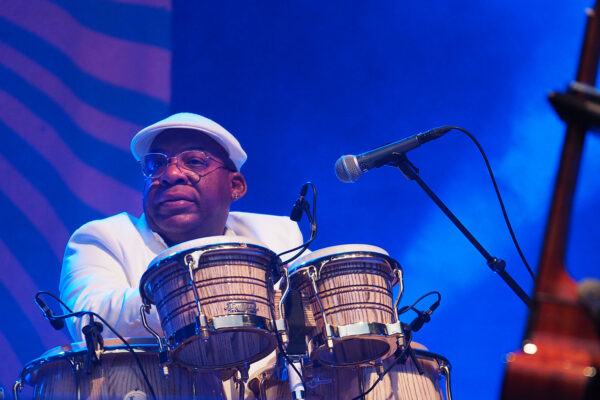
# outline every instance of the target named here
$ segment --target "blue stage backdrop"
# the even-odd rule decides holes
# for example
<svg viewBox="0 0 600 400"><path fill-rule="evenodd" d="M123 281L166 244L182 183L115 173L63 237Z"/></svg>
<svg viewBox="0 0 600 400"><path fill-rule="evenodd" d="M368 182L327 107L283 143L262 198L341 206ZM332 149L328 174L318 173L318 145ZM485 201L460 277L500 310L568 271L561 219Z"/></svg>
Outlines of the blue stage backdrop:
<svg viewBox="0 0 600 400"><path fill-rule="evenodd" d="M455 124L473 132L488 154L523 252L535 271L565 128L545 99L551 89L563 90L574 77L585 25L584 8L594 4L591 0L560 1L468 0L434 3L386 1L229 2L166 0L38 0L0 2L0 163L5 176L0 182L0 304L3 318L0 329L0 385L10 388L22 366L48 349L68 342L67 332L54 332L34 305L33 296L40 289L57 292L63 250L70 233L88 220L126 211L139 215L142 177L127 148L136 129L176 111L198 112L219 122L238 137L250 157L243 170L249 183L249 194L234 205L236 210L287 215L304 181L312 181L318 189L318 236L312 250L342 244L368 244L382 247L403 265L406 289L401 304L406 306L425 293L437 289L443 296L441 305L414 339L451 360L455 399L498 399L507 353L519 348L528 314L525 306L486 265L484 260L416 185L390 166L370 171L353 184L339 183L332 170L340 155L356 154L432 127ZM423 178L492 254L506 260L510 272L529 294L534 286L509 237L481 155L465 134L455 131L408 154ZM575 279L598 275L594 249L600 235L600 215L597 210L600 145L597 136L588 135L575 204L567 263Z"/></svg>

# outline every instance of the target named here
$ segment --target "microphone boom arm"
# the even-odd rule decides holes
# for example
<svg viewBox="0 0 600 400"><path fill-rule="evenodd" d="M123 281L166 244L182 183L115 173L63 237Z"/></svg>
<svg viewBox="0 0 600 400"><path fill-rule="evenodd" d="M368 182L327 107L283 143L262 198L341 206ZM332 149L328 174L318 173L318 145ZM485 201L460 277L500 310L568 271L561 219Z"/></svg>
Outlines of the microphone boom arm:
<svg viewBox="0 0 600 400"><path fill-rule="evenodd" d="M502 278L505 282L520 299L530 308L532 307L532 300L505 269L506 264L504 260L491 256L486 250L439 198L425 183L420 177L418 173L418 169L409 161L405 153L394 153L394 160L387 165L398 167L407 179L415 181L454 224L479 252L486 260L487 265Z"/></svg>

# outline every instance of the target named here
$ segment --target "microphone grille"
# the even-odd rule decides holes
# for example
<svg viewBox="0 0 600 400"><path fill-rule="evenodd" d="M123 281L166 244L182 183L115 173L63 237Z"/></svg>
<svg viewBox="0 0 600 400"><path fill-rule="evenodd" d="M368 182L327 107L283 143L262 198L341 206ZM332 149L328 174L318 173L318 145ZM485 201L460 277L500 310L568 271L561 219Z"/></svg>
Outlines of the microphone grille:
<svg viewBox="0 0 600 400"><path fill-rule="evenodd" d="M335 172L338 179L343 182L348 183L354 182L362 175L362 171L359 167L356 157L352 155L346 155L341 157L336 161L335 166Z"/></svg>

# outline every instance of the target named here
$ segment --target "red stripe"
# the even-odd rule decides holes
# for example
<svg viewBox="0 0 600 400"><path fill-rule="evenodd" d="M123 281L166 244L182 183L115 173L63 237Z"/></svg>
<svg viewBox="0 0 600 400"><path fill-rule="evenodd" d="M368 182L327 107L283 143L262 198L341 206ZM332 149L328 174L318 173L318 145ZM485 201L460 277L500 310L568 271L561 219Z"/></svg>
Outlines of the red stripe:
<svg viewBox="0 0 600 400"><path fill-rule="evenodd" d="M52 328L49 322L45 320L41 311L35 304L34 299L35 294L39 291L38 287L18 261L6 246L4 242L0 239L0 260L2 267L0 270L0 280L19 306L21 310L11 310L11 316L8 318L22 317L26 317L39 335L45 348L48 349L70 342L70 338L61 331L57 331ZM32 251L36 251L34 244L30 244ZM57 288L46 288L52 291ZM57 314L62 311L56 310ZM0 364L4 363L3 359Z"/></svg>
<svg viewBox="0 0 600 400"><path fill-rule="evenodd" d="M99 140L129 152L129 140L141 127L128 121L120 119L105 113L89 105L78 98L63 82L50 72L20 52L0 41L0 62L5 66L23 78L27 82L36 87L52 100L70 116L74 123L87 133Z"/></svg>
<svg viewBox="0 0 600 400"><path fill-rule="evenodd" d="M0 170L10 176L10 180L4 179L0 179L0 189L27 218L44 237L56 256L56 261L61 262L63 255L65 246L70 234L56 213L54 209L44 196L40 194L28 180L0 154ZM44 260L47 262L53 262L50 260Z"/></svg>
<svg viewBox="0 0 600 400"><path fill-rule="evenodd" d="M27 30L39 36L59 49L71 59L82 70L103 81L141 93L168 103L170 99L170 68L171 54L169 50L150 45L131 42L93 31L82 25L65 11L56 5L44 0L30 0L24 2L18 1L0 7L0 15Z"/></svg>
<svg viewBox="0 0 600 400"><path fill-rule="evenodd" d="M144 6L158 8L162 8L171 11L172 7L171 0L107 0L109 1L119 3L139 5Z"/></svg>
<svg viewBox="0 0 600 400"><path fill-rule="evenodd" d="M72 192L84 203L105 215L111 215L125 210L138 215L141 211L141 196L139 192L128 187L82 162L62 140L53 128L42 120L24 105L4 91L0 90L0 104L3 104L3 111L0 115L0 119L11 129L35 149L52 165Z"/></svg>

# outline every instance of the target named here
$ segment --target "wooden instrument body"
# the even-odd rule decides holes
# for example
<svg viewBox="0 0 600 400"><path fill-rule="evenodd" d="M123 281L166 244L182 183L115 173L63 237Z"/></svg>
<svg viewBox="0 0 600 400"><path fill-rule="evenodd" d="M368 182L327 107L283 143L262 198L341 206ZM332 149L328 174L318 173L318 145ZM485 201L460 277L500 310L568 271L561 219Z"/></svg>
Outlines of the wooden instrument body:
<svg viewBox="0 0 600 400"><path fill-rule="evenodd" d="M545 235L534 294L534 305L530 312L523 350L508 355L502 399L600 399L600 338L597 326L591 315L578 298L577 284L569 275L565 266L565 257L570 216L586 133L589 128L588 124L576 116L569 120ZM576 81L592 86L595 84L600 53L600 2L587 13L589 17Z"/></svg>
<svg viewBox="0 0 600 400"><path fill-rule="evenodd" d="M78 398L90 400L121 400L125 398L141 398L142 392L147 398L151 398L151 393L133 357L119 339L106 339L105 344L105 351L100 357L101 363L92 367L90 375L84 367L87 350L84 342L75 343L50 350L41 357L28 364L21 374L23 382L33 387L33 399L70 399ZM178 399L182 398L209 399L224 398L222 383L214 373L203 373L176 366L171 366L169 378L164 377L158 362L158 347L152 338L133 338L128 340L136 352L152 386L158 398L165 399Z"/></svg>
<svg viewBox="0 0 600 400"><path fill-rule="evenodd" d="M440 359L427 353L427 355L416 350L416 356L424 371L424 375L419 374L412 360L408 359L405 364L396 365L390 371L364 399L368 400L398 400L403 399L426 400L444 400L441 384ZM378 376L373 367L329 367L321 365L305 368L303 374L308 386L306 400L338 399L349 400L360 395L359 384L360 380L365 391L378 380ZM250 398L274 400L287 400L292 398L288 380L279 380L275 373L274 365L274 358L270 365L258 371L251 376L248 383ZM384 368L391 365L392 359L384 360ZM412 347L416 349L424 348L420 344L413 343Z"/></svg>
<svg viewBox="0 0 600 400"><path fill-rule="evenodd" d="M272 251L241 237L230 238L221 236L213 239L230 242L209 244L207 238L191 241L183 247L177 248L153 262L142 278L140 286L143 300L156 305L163 330L171 348L170 357L181 364L204 369L224 369L253 362L269 354L276 346L275 335L270 326L274 299L272 269L277 257ZM199 300L201 312L208 322L208 338L204 338L197 328L199 313L196 296ZM188 257L198 258L191 270L194 284L191 284L190 270L186 264Z"/></svg>
<svg viewBox="0 0 600 400"><path fill-rule="evenodd" d="M329 352L325 342L326 326L323 315L334 330L356 324L366 327L370 325L381 327L398 322L394 309L393 287L398 281L399 264L383 250L373 246L361 245L342 245L323 249L297 260L290 268L290 286L301 293L303 299L308 299L309 309L317 329L308 329L309 349L310 357L331 365L358 365L389 357L396 350L396 337L385 333L363 333L344 337L340 334L333 339L333 352ZM311 273L315 281L313 286Z"/></svg>

